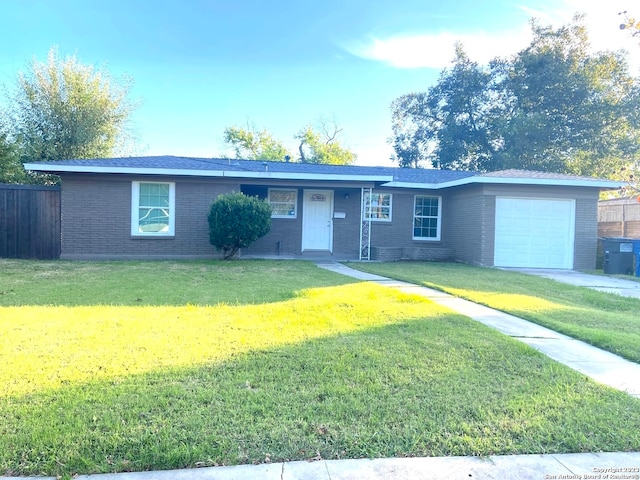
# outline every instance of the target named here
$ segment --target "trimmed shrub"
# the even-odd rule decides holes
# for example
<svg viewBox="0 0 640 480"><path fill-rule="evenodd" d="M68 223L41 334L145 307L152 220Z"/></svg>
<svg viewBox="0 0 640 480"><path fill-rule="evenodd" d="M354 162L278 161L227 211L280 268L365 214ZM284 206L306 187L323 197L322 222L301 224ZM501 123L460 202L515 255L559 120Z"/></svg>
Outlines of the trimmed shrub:
<svg viewBox="0 0 640 480"><path fill-rule="evenodd" d="M240 248L246 248L253 242L267 234L271 227L271 208L267 201L254 197L235 192L221 195L212 203L208 216L210 238L210 242L218 251L222 251L225 259L233 259Z"/></svg>

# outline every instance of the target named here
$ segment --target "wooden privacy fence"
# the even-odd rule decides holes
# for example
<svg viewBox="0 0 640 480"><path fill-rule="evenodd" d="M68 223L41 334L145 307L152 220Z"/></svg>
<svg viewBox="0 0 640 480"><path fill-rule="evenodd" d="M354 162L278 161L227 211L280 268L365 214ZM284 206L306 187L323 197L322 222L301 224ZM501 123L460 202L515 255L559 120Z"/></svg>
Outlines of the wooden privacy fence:
<svg viewBox="0 0 640 480"><path fill-rule="evenodd" d="M60 234L61 204L60 187L0 184L0 257L15 258L57 259L60 255Z"/></svg>
<svg viewBox="0 0 640 480"><path fill-rule="evenodd" d="M598 237L617 237L640 238L640 203L637 202L619 203L609 205L601 202L598 207Z"/></svg>

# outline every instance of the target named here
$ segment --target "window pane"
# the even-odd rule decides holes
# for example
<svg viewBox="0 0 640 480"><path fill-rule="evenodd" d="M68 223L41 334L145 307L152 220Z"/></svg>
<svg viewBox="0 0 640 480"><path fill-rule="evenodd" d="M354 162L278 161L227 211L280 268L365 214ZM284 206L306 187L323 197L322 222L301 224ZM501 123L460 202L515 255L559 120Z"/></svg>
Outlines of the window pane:
<svg viewBox="0 0 640 480"><path fill-rule="evenodd" d="M139 232L166 232L169 228L169 214L168 209L154 208L139 208Z"/></svg>
<svg viewBox="0 0 640 480"><path fill-rule="evenodd" d="M295 208L288 204L275 204L271 203L272 211L272 215L285 216L291 216L295 215Z"/></svg>
<svg viewBox="0 0 640 480"><path fill-rule="evenodd" d="M369 194L369 192L365 192L365 201L364 214L366 219L375 220L384 220L389 221L391 217L391 207L392 195L385 193L386 194L375 193Z"/></svg>
<svg viewBox="0 0 640 480"><path fill-rule="evenodd" d="M270 193L270 202L279 202L294 203L296 199L296 192L294 191L272 190Z"/></svg>
<svg viewBox="0 0 640 480"><path fill-rule="evenodd" d="M169 207L169 184L160 184L142 183L140 186L140 206L146 206L150 207L154 206L159 207Z"/></svg>
<svg viewBox="0 0 640 480"><path fill-rule="evenodd" d="M290 217L295 218L296 214L297 197L298 193L297 190L271 189L268 194L268 200L272 210L272 217Z"/></svg>
<svg viewBox="0 0 640 480"><path fill-rule="evenodd" d="M438 224L439 220L438 216L439 210L439 197L415 196L414 223L413 234L414 238L438 238Z"/></svg>
<svg viewBox="0 0 640 480"><path fill-rule="evenodd" d="M171 187L169 183L158 183L140 182L139 187L137 233L169 233L170 229L170 219L171 213L170 208L170 191Z"/></svg>

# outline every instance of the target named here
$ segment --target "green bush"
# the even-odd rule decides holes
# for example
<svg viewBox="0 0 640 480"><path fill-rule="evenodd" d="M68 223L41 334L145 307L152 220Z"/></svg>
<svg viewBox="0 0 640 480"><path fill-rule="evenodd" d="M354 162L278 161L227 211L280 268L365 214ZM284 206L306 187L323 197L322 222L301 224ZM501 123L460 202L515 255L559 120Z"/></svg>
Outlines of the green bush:
<svg viewBox="0 0 640 480"><path fill-rule="evenodd" d="M222 251L225 259L230 259L234 257L240 248L246 248L253 242L267 234L271 227L271 207L266 201L258 198L234 192L228 194L220 195L211 205L208 217L210 238L210 242L218 251Z"/></svg>

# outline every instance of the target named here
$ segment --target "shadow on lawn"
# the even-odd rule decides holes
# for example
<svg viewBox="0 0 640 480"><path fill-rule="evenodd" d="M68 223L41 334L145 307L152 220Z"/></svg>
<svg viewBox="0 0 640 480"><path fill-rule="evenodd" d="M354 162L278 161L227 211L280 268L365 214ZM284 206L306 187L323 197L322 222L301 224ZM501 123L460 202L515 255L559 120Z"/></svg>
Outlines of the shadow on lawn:
<svg viewBox="0 0 640 480"><path fill-rule="evenodd" d="M598 386L529 348L462 317L450 314L426 321L422 318L238 355L221 362L75 384L37 394L0 398L0 473L50 475L134 470L169 469L193 466L323 458L329 459L370 457L569 452L640 449L640 432L630 426L640 424L638 401L622 393Z"/></svg>

